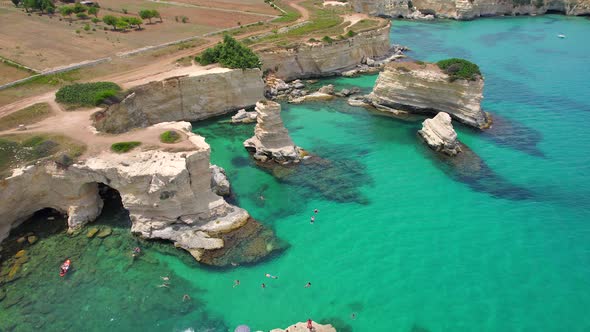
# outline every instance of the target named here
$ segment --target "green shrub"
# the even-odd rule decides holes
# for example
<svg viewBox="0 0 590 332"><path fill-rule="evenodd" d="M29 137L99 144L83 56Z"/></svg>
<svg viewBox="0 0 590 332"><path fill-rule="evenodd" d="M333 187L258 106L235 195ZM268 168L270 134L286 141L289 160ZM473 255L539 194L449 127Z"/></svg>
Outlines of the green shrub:
<svg viewBox="0 0 590 332"><path fill-rule="evenodd" d="M110 82L97 82L93 83L78 83L62 87L56 94L56 102L65 103L87 106L96 106L101 104L106 99L114 97L121 89L117 84Z"/></svg>
<svg viewBox="0 0 590 332"><path fill-rule="evenodd" d="M353 30L349 30L347 33L347 36L350 37L354 37L356 34Z"/></svg>
<svg viewBox="0 0 590 332"><path fill-rule="evenodd" d="M451 81L459 79L472 80L476 80L481 77L481 73L479 67L475 64L469 61L462 59L454 58L438 61L437 63L438 67L443 70L450 76Z"/></svg>
<svg viewBox="0 0 590 332"><path fill-rule="evenodd" d="M334 41L330 36L324 36L322 39L322 41L330 44Z"/></svg>
<svg viewBox="0 0 590 332"><path fill-rule="evenodd" d="M178 141L181 137L179 133L173 130L169 130L161 134L160 137L161 142L166 143L174 143Z"/></svg>
<svg viewBox="0 0 590 332"><path fill-rule="evenodd" d="M195 60L202 65L206 65L214 63L218 63L224 67L231 68L239 68L243 69L250 68L261 68L261 63L259 57L250 49L229 35L225 35L222 43L220 43L213 47L205 50L201 55L196 57Z"/></svg>
<svg viewBox="0 0 590 332"><path fill-rule="evenodd" d="M136 147L141 145L141 142L135 141L131 141L127 142L121 142L115 143L111 145L111 150L117 153L125 153L135 148Z"/></svg>

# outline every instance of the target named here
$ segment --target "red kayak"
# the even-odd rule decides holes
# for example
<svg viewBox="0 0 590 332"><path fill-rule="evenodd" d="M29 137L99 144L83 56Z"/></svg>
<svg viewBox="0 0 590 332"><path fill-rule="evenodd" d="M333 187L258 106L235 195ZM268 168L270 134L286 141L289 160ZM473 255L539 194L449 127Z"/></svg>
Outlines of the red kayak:
<svg viewBox="0 0 590 332"><path fill-rule="evenodd" d="M60 270L60 274L59 272L60 277L64 277L68 271L70 267L71 263L72 262L68 259L61 265Z"/></svg>

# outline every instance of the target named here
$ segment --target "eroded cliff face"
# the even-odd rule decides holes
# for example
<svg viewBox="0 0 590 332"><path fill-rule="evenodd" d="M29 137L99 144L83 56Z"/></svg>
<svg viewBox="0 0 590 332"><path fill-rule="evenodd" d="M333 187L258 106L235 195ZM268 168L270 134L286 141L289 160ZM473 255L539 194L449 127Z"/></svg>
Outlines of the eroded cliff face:
<svg viewBox="0 0 590 332"><path fill-rule="evenodd" d="M310 43L304 42L293 48L285 49L276 48L257 51L263 63L263 70L272 70L278 78L288 81L301 78L328 76L351 69L368 58L375 58L385 56L390 49L390 42L389 37L390 25L378 29L359 33L355 36L344 40L335 41L330 44L320 42Z"/></svg>
<svg viewBox="0 0 590 332"><path fill-rule="evenodd" d="M259 69L235 70L197 75L191 75L169 78L165 80L152 82L131 89L127 95L120 103L109 106L106 110L98 112L94 115L94 126L100 131L111 133L122 133L132 128L145 127L161 122L174 121L197 121L254 105L259 100L263 98L264 86L262 79L262 74Z"/></svg>
<svg viewBox="0 0 590 332"><path fill-rule="evenodd" d="M379 74L372 92L365 99L381 110L401 110L416 113L431 113L446 112L454 118L466 124L479 128L484 128L488 123L488 118L481 108L481 101L483 97L484 80L480 78L474 81L460 80L451 81L448 75L433 64L420 65L416 63L391 63L386 66L384 71Z"/></svg>
<svg viewBox="0 0 590 332"><path fill-rule="evenodd" d="M543 14L549 11L556 11L561 12L567 15L585 15L590 14L590 0L351 0L353 7L357 12L361 12L376 16L399 17L405 17L410 18L413 12L417 10L424 14L432 14L438 17L452 18L457 19L471 19L482 16L511 15L530 15Z"/></svg>
<svg viewBox="0 0 590 332"><path fill-rule="evenodd" d="M51 162L42 163L15 170L12 176L1 181L0 202L0 241L7 237L10 230L18 225L40 209L50 207L68 215L68 227L74 230L93 220L100 214L103 204L99 194L99 184L107 185L120 193L123 205L129 212L132 223L131 231L145 238L169 240L176 246L189 251L197 260L201 260L208 250L219 250L224 248L224 236L246 226L256 228L260 225L250 218L248 212L227 202L212 192L212 177L209 161L210 148L203 138L192 133L189 122L166 124L162 128L182 130L188 137L194 148L181 152L167 152L156 150L131 152L123 154L106 152L64 169ZM263 250L273 250L273 245L267 242ZM261 257L247 257L245 261L253 261ZM262 242L272 241L271 236L266 236ZM254 256L264 256L259 251ZM241 246L249 247L242 241Z"/></svg>

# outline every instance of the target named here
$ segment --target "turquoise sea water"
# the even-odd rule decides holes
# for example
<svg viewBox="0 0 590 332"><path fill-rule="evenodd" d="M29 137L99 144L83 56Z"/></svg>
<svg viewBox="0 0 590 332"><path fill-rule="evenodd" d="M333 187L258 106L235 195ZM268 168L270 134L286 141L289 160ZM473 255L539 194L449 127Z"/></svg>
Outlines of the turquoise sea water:
<svg viewBox="0 0 590 332"><path fill-rule="evenodd" d="M0 330L8 319L16 320L16 328L34 326L41 317L52 317L42 330L67 330L168 331L192 328L198 331L224 331L244 323L256 330L267 330L310 318L335 324L343 331L590 331L590 188L588 143L590 134L585 125L590 122L588 42L589 19L553 16L486 19L469 22L440 21L427 23L394 21L391 41L411 47L410 57L430 61L461 56L479 64L486 78L484 108L496 118L494 128L484 134L455 124L460 139L482 158L487 166L473 177L458 173L439 161L415 136L421 122L400 120L350 107L343 101L283 106L283 118L296 144L331 162L332 168L302 167L291 177L280 180L253 165L241 143L252 135L253 125L231 126L225 118L194 124L195 132L205 136L212 149L212 162L226 168L238 203L290 245L287 251L261 264L225 270L199 268L184 255L172 254L162 246L144 244L145 259L130 264L129 251L137 242L125 234L125 222L114 225L120 243L97 243L84 239L65 239L63 234L45 238L29 250L67 241L86 241L100 249L86 250L79 259L93 260L94 272L79 267L66 288L46 272L41 283L34 269L62 262L58 250L29 268L29 274L4 287L7 297L0 305ZM349 79L339 78L324 80L320 84L333 83L338 87L358 86L369 92L376 75ZM34 291L8 309L4 305L19 288L31 287ZM163 274L171 275L171 289L156 288ZM193 305L181 303L185 292L193 297ZM320 210L313 225L308 222L314 208ZM56 301L55 286L68 295ZM99 223L125 217L104 216ZM280 277L275 280L264 278L266 272ZM55 323L68 316L69 325ZM235 279L242 281L239 287L231 287ZM27 296L36 299L26 305ZM555 37L562 32L567 39Z"/></svg>

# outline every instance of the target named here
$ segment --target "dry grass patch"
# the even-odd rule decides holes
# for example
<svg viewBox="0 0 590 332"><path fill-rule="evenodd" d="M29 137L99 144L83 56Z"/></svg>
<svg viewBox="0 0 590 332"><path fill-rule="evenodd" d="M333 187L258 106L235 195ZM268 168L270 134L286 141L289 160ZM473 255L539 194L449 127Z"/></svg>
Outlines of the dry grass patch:
<svg viewBox="0 0 590 332"><path fill-rule="evenodd" d="M50 117L52 113L50 105L46 103L38 103L28 107L12 113L0 118L0 131L16 128L21 124L25 125L29 125L40 121Z"/></svg>

